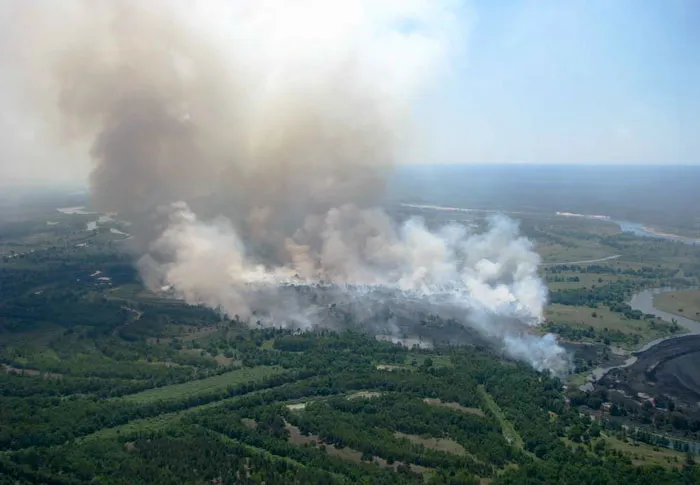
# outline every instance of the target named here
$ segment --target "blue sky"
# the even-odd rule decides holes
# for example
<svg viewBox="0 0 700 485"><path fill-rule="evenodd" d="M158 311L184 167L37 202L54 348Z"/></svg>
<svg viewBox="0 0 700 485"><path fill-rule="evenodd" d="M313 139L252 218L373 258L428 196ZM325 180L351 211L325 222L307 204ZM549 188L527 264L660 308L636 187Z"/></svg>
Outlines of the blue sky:
<svg viewBox="0 0 700 485"><path fill-rule="evenodd" d="M466 34L453 61L450 76L419 110L420 127L427 127L430 133L424 152L435 162L442 163L649 163L672 164L700 163L700 0L525 1L497 0L467 3L463 14Z"/></svg>

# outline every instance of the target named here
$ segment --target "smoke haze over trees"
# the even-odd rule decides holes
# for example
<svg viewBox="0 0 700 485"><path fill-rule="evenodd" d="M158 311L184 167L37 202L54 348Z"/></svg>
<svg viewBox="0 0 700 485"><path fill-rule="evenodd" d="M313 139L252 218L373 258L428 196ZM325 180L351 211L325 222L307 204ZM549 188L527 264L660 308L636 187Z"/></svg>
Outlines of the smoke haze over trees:
<svg viewBox="0 0 700 485"><path fill-rule="evenodd" d="M397 224L380 208L386 179L405 139L416 135L409 121L412 101L423 93L446 64L458 33L452 2L412 1L291 2L259 0L234 2L68 2L15 4L18 22L7 34L18 48L14 60L19 68L10 76L27 101L22 116L43 120L39 138L59 152L88 154L92 164L91 193L98 210L116 212L133 223L134 246L144 281L155 291L168 290L181 299L245 317L260 309L262 322L273 325L322 324L318 307L278 293L280 285L310 286L332 284L358 303L373 296L372 289L383 288L408 301L422 302L503 343L510 354L543 369L563 370L566 366L564 351L551 336L543 339L527 334L527 328L542 322L546 290L536 271L540 260L529 241L519 235L517 224L503 217L494 218L483 235L453 224L431 232L419 219Z"/></svg>

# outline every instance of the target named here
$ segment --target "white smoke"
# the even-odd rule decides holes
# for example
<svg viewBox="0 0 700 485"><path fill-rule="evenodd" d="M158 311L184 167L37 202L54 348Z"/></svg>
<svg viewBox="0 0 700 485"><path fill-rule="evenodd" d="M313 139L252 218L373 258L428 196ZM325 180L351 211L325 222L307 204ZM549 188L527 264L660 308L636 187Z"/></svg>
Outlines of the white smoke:
<svg viewBox="0 0 700 485"><path fill-rule="evenodd" d="M502 342L512 356L531 362L535 367L557 369L564 352L552 338L531 337L527 330L541 322L547 292L537 276L538 258L530 243L519 235L515 222L495 217L484 234L475 234L455 224L432 232L417 218L398 225L380 208L387 174L399 156L417 146L421 130L410 122L411 107L448 66L453 50L463 42L463 15L457 2L446 0L267 0L25 1L4 9L14 18L1 33L4 45L13 45L10 67L3 70L3 87L20 90L27 103L27 112L9 114L12 119L36 119L34 143L66 158L66 147L80 149L92 159L91 190L96 207L130 218L142 276L151 289L168 288L186 301L245 316L261 310L267 314L262 321L303 327L326 324L323 307L283 292L283 285L311 286L325 281L344 291L357 315L369 314L379 290L388 290L416 308L423 305L448 314L484 335ZM163 210L168 218L164 227L154 225L152 216Z"/></svg>
<svg viewBox="0 0 700 485"><path fill-rule="evenodd" d="M472 233L462 226L453 223L431 233L420 219L410 219L399 226L381 209L361 209L349 205L332 209L323 217L309 217L304 227L287 240L288 263L274 266L254 262L230 221L223 217L201 222L185 203L173 204L169 226L151 246L151 252L140 260L142 270L152 288L168 288L178 297L192 304L203 304L231 315L250 317L261 294L273 292L282 285L316 286L324 282L333 284L355 297L356 301L374 298L371 289L390 290L407 300L462 313L461 321L488 337L501 339L509 355L532 364L538 370L565 371L567 366L566 353L551 334L541 338L526 331L542 322L547 291L537 272L540 259L529 240L519 235L517 223L503 216L490 217L486 233ZM266 299L266 313L278 316L269 320L272 324L292 327L325 325L313 309L300 307L285 300Z"/></svg>

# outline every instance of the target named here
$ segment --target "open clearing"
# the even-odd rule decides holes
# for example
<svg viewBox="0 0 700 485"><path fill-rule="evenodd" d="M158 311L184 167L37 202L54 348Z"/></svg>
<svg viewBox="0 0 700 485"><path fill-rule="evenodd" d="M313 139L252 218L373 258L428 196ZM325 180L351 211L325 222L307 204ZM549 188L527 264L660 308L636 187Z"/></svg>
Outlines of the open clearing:
<svg viewBox="0 0 700 485"><path fill-rule="evenodd" d="M409 367L398 365L383 364L379 364L375 366L377 370L394 371L407 370L411 370Z"/></svg>
<svg viewBox="0 0 700 485"><path fill-rule="evenodd" d="M401 439L405 439L415 444L424 446L426 448L442 452L463 456L467 454L465 449L460 444L449 438L427 438L415 435L405 434L400 432L396 432L394 437Z"/></svg>
<svg viewBox="0 0 700 485"><path fill-rule="evenodd" d="M1 370L7 373L23 375L32 376L38 376L40 375L46 378L59 378L63 376L62 374L53 373L41 371L33 369L27 369L14 367L6 364L0 364L0 370Z"/></svg>
<svg viewBox="0 0 700 485"><path fill-rule="evenodd" d="M700 290L696 289L692 290L682 290L654 295L653 302L658 309L694 320L700 321Z"/></svg>
<svg viewBox="0 0 700 485"><path fill-rule="evenodd" d="M151 417L132 420L124 424L112 427L106 427L84 436L80 437L79 442L100 439L112 439L117 437L134 433L147 433L150 431L155 431L178 422L186 415L195 413L201 410L223 405L233 402L242 397L254 394L260 391L252 391L254 392L241 396L237 396L196 406L178 411L161 414Z"/></svg>
<svg viewBox="0 0 700 485"><path fill-rule="evenodd" d="M585 241L570 239L570 247L555 243L541 243L537 245L536 250L541 257L544 264L563 263L578 261L586 261L603 259L611 256L611 248L603 246L591 241ZM561 238L566 241L568 238Z"/></svg>
<svg viewBox="0 0 700 485"><path fill-rule="evenodd" d="M443 402L439 399L433 398L424 398L423 401L430 405L438 406L448 408L454 411L481 416L485 416L485 413L481 409L469 407L465 407L455 402Z"/></svg>
<svg viewBox="0 0 700 485"><path fill-rule="evenodd" d="M369 391L359 391L352 394L348 395L347 399L368 398L374 398L379 397L383 394L381 392Z"/></svg>
<svg viewBox="0 0 700 485"><path fill-rule="evenodd" d="M120 398L128 401L141 403L160 400L164 400L176 398L181 398L192 395L202 394L233 385L244 383L250 381L255 381L273 375L284 373L283 368L272 366L259 366L251 368L243 368L199 380L190 381L183 383L151 389L137 393L124 396Z"/></svg>
<svg viewBox="0 0 700 485"><path fill-rule="evenodd" d="M547 286L552 290L558 290L580 288L590 288L596 285L602 285L618 281L624 279L624 276L615 274L607 274L585 273L574 271L567 271L554 274L545 274L545 277L561 277L565 279L577 277L579 281L548 281Z"/></svg>
<svg viewBox="0 0 700 485"><path fill-rule="evenodd" d="M285 406L291 411L300 411L305 409L307 405L306 401L301 403L289 404Z"/></svg>
<svg viewBox="0 0 700 485"><path fill-rule="evenodd" d="M157 295L139 284L130 283L111 289L107 294L108 297L113 299L132 300L142 300L150 302L156 302L160 304L165 304L173 306L182 306L183 302L176 299L162 297Z"/></svg>
<svg viewBox="0 0 700 485"><path fill-rule="evenodd" d="M322 440L316 435L303 435L298 427L286 423L285 425L290 434L289 441L297 445L314 445L324 446L328 455L352 462L357 463L362 463L362 453L349 447L338 448L330 444L324 444ZM402 462L397 461L390 465L385 459L375 456L371 460L381 467L395 470ZM410 463L410 467L412 471L423 474L431 471L431 469Z"/></svg>
<svg viewBox="0 0 700 485"><path fill-rule="evenodd" d="M655 447L645 443L635 441L631 442L624 441L618 438L610 436L604 436L606 445L613 449L625 452L631 456L634 464L643 466L658 465L664 467L681 467L685 461L685 454L680 452L664 448Z"/></svg>
<svg viewBox="0 0 700 485"><path fill-rule="evenodd" d="M247 428L252 429L258 428L257 427L257 423L255 420L248 418L242 418L241 421Z"/></svg>

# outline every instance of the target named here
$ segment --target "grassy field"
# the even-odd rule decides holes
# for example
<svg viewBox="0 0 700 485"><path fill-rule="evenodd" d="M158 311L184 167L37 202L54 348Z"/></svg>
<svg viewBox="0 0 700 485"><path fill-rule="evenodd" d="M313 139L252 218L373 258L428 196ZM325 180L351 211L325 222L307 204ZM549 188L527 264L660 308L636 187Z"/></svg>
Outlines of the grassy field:
<svg viewBox="0 0 700 485"><path fill-rule="evenodd" d="M634 464L647 466L652 465L659 465L663 467L681 467L685 461L685 454L681 452L665 448L661 448L640 442L628 442L612 436L603 436L607 446L613 449L621 451L631 456Z"/></svg>
<svg viewBox="0 0 700 485"><path fill-rule="evenodd" d="M138 301L140 300L145 302L162 304L172 306L182 306L185 304L181 301L176 299L163 297L156 294L145 288L141 284L131 283L114 288L106 294L108 298L119 300Z"/></svg>
<svg viewBox="0 0 700 485"><path fill-rule="evenodd" d="M119 426L103 428L95 432L82 437L77 441L81 442L104 439L112 439L117 438L122 435L126 435L137 432L142 433L154 432L163 428L180 420L182 416L189 412L201 410L201 406L178 412L167 413L152 417L134 420ZM219 404L224 401L220 401L212 404Z"/></svg>
<svg viewBox="0 0 700 485"><path fill-rule="evenodd" d="M555 275L544 275L547 276L554 276L566 278L574 277L578 277L580 281L562 282L548 281L547 286L552 290L561 290L566 289L581 288L585 287L590 288L596 285L603 285L609 283L618 281L624 278L623 276L608 274L598 274L590 273L568 272L562 272Z"/></svg>
<svg viewBox="0 0 700 485"><path fill-rule="evenodd" d="M273 339L268 339L263 342L261 346L261 349L272 351L275 351L274 344L275 340Z"/></svg>
<svg viewBox="0 0 700 485"><path fill-rule="evenodd" d="M661 310L695 320L700 322L700 290L681 290L677 291L658 294L654 296L654 306Z"/></svg>
<svg viewBox="0 0 700 485"><path fill-rule="evenodd" d="M591 327L598 330L602 330L606 328L611 331L619 331L626 334L639 336L640 341L647 341L667 335L659 324L655 329L650 321L644 320L628 319L621 313L611 311L606 307L593 308L582 306L572 306L552 304L546 308L546 318L555 323L562 323L576 327L584 328Z"/></svg>
<svg viewBox="0 0 700 485"><path fill-rule="evenodd" d="M229 386L259 379L284 372L283 368L272 366L260 366L251 368L243 368L215 376L210 377L203 379L190 381L183 383L151 389L137 393L128 395L121 398L128 401L140 403L177 398L182 398L191 395L202 394Z"/></svg>
<svg viewBox="0 0 700 485"><path fill-rule="evenodd" d="M541 243L537 244L535 249L542 259L543 263L560 263L593 260L607 257L616 254L612 248L600 245L593 242L587 242L577 241L571 243L571 246L554 243Z"/></svg>

